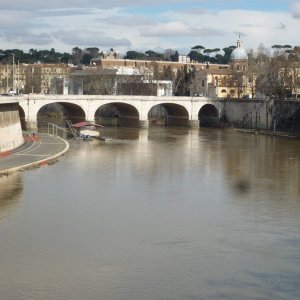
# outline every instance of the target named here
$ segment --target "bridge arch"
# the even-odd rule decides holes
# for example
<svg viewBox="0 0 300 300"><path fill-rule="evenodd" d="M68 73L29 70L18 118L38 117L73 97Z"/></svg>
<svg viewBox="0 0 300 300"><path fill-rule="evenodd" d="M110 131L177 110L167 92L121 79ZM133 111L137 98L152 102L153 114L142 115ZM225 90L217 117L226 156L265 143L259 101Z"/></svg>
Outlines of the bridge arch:
<svg viewBox="0 0 300 300"><path fill-rule="evenodd" d="M41 106L38 110L36 116L38 127L44 126L48 123L53 123L64 127L66 120L70 120L73 123L84 121L86 118L86 114L83 108L76 104L69 102L53 102Z"/></svg>
<svg viewBox="0 0 300 300"><path fill-rule="evenodd" d="M205 127L217 127L219 123L219 114L218 110L215 105L209 104L204 104L206 105L202 106L200 110L198 115L200 126Z"/></svg>
<svg viewBox="0 0 300 300"><path fill-rule="evenodd" d="M151 126L155 125L172 126L184 126L188 127L189 125L189 114L187 110L184 106L178 104L172 103L162 103L156 105L152 107L151 108L148 113L148 117L149 125Z"/></svg>
<svg viewBox="0 0 300 300"><path fill-rule="evenodd" d="M95 113L94 117L96 123L106 126L127 127L139 127L139 120L140 116L139 112L136 107L130 104L117 102L112 102L103 105L98 108Z"/></svg>

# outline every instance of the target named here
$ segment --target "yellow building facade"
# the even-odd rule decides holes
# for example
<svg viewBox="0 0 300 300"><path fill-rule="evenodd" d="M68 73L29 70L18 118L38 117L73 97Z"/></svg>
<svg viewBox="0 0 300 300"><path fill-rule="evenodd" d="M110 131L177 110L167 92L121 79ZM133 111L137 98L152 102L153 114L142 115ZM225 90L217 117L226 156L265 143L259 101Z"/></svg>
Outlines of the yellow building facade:
<svg viewBox="0 0 300 300"><path fill-rule="evenodd" d="M253 98L253 82L249 81L248 70L248 56L246 51L243 47L242 42L238 39L236 49L232 52L230 61L228 65L224 65L218 68L211 68L211 65L208 65L204 68L198 71L197 78L199 81L200 93L215 98L234 98L238 99L245 98Z"/></svg>

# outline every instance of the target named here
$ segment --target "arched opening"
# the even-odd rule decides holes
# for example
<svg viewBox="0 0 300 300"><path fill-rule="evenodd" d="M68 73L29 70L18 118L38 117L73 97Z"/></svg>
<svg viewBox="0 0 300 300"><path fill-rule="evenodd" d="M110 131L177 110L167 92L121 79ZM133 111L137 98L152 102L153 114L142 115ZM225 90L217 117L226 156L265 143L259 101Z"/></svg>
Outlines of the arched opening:
<svg viewBox="0 0 300 300"><path fill-rule="evenodd" d="M84 112L82 108L76 104L68 103L51 103L53 104L48 104L44 106L38 111L37 118L38 128L40 129L48 127L48 123L52 123L64 127L66 123L66 120L70 120L73 123L84 121L86 117Z"/></svg>
<svg viewBox="0 0 300 300"><path fill-rule="evenodd" d="M182 106L175 104L167 103L163 103L165 104L160 104L153 107L151 109L148 114L149 125L152 126L183 126L188 127L189 125L189 116L187 110Z"/></svg>
<svg viewBox="0 0 300 300"><path fill-rule="evenodd" d="M25 113L22 107L19 104L18 108L20 121L22 130L26 130L27 129L26 126Z"/></svg>
<svg viewBox="0 0 300 300"><path fill-rule="evenodd" d="M128 104L120 103L109 103L98 108L95 114L95 122L102 125L106 126L121 127L139 127L139 114L137 110L134 106Z"/></svg>
<svg viewBox="0 0 300 300"><path fill-rule="evenodd" d="M201 127L217 127L219 124L219 114L217 109L214 105L210 104L206 104L200 109L199 114L199 122Z"/></svg>

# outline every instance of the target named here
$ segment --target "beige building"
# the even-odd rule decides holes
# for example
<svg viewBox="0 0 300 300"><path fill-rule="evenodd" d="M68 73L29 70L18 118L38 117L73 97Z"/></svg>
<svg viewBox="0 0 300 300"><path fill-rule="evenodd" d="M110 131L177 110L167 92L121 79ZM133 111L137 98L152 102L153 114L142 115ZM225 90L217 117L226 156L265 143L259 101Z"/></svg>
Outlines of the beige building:
<svg viewBox="0 0 300 300"><path fill-rule="evenodd" d="M198 71L197 74L198 85L197 94L204 94L210 97L225 98L252 98L252 89L253 83L249 81L247 74L248 66L248 56L246 51L243 47L242 43L239 39L237 42L237 48L232 52L230 61L229 65L221 65L219 69L213 68L212 69L210 65Z"/></svg>
<svg viewBox="0 0 300 300"><path fill-rule="evenodd" d="M68 75L70 71L70 67L64 64L15 64L11 65L0 65L0 94L7 93L13 91L16 93L41 93L46 94L50 93L51 82L53 78L60 77L64 77Z"/></svg>
<svg viewBox="0 0 300 300"><path fill-rule="evenodd" d="M164 69L170 67L175 73L179 69L181 69L186 66L188 70L189 69L201 70L207 67L207 64L201 63L190 62L186 61L182 62L160 61L140 60L114 59L98 59L93 61L97 66L104 69L117 68L128 67L140 69L153 69L156 65L161 73ZM217 64L213 64L209 66L213 70L218 69L223 67L223 65Z"/></svg>

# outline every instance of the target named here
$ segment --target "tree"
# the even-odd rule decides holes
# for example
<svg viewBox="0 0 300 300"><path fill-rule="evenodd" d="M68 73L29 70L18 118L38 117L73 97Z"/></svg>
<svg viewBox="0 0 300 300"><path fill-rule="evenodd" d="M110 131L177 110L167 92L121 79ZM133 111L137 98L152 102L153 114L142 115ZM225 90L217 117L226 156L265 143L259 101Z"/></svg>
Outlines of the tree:
<svg viewBox="0 0 300 300"><path fill-rule="evenodd" d="M189 96L191 92L191 90L190 86L193 79L196 71L194 69L188 70L186 64L185 66L177 71L177 73L176 77L174 81L174 94L177 96Z"/></svg>
<svg viewBox="0 0 300 300"><path fill-rule="evenodd" d="M164 59L168 61L171 60L171 56L175 54L175 51L172 49L166 49L164 52Z"/></svg>
<svg viewBox="0 0 300 300"><path fill-rule="evenodd" d="M202 54L196 51L193 50L188 54L190 58L192 61L196 61L202 63L206 62L210 60L209 56L207 55Z"/></svg>
<svg viewBox="0 0 300 300"><path fill-rule="evenodd" d="M62 63L68 64L71 58L71 55L68 53L64 53L60 56L59 61Z"/></svg>
<svg viewBox="0 0 300 300"><path fill-rule="evenodd" d="M80 48L76 47L75 46L72 50L72 55L73 63L76 65L78 65L80 62L82 58L83 54L82 55L82 50Z"/></svg>
<svg viewBox="0 0 300 300"><path fill-rule="evenodd" d="M198 50L201 49L202 50L206 48L200 45L195 45L197 46L194 46L190 49L194 50Z"/></svg>
<svg viewBox="0 0 300 300"><path fill-rule="evenodd" d="M83 76L78 79L82 80L84 89L83 92L84 94L101 95L111 95L115 94L115 92L116 74L111 74L103 72L103 70L94 70L96 71L86 76Z"/></svg>
<svg viewBox="0 0 300 300"><path fill-rule="evenodd" d="M289 92L287 87L288 77L288 61L285 55L278 55L268 60L264 65L263 63L263 68L260 69L257 75L256 84L256 88L261 94L269 96L273 96L281 98L285 98Z"/></svg>
<svg viewBox="0 0 300 300"><path fill-rule="evenodd" d="M99 54L99 48L95 47L90 47L85 49L89 54L91 57L92 58L97 58Z"/></svg>
<svg viewBox="0 0 300 300"><path fill-rule="evenodd" d="M173 56L172 54L170 57L171 61L178 62L179 58L179 54L177 50L176 50Z"/></svg>
<svg viewBox="0 0 300 300"><path fill-rule="evenodd" d="M164 67L163 72L161 79L164 80L174 80L174 72L172 70L171 66L167 66L169 67Z"/></svg>
<svg viewBox="0 0 300 300"><path fill-rule="evenodd" d="M133 59L137 60L142 59L146 59L146 55L140 52L132 51L127 51L127 53L125 57L123 58L128 59Z"/></svg>
<svg viewBox="0 0 300 300"><path fill-rule="evenodd" d="M26 77L26 83L24 89L24 93L28 94L31 93L40 93L41 91L41 75L39 71L33 67L29 68L27 68L26 71L25 75Z"/></svg>
<svg viewBox="0 0 300 300"><path fill-rule="evenodd" d="M89 65L92 58L93 58L91 54L87 53L86 53L84 54L83 55L81 61L83 65Z"/></svg>

